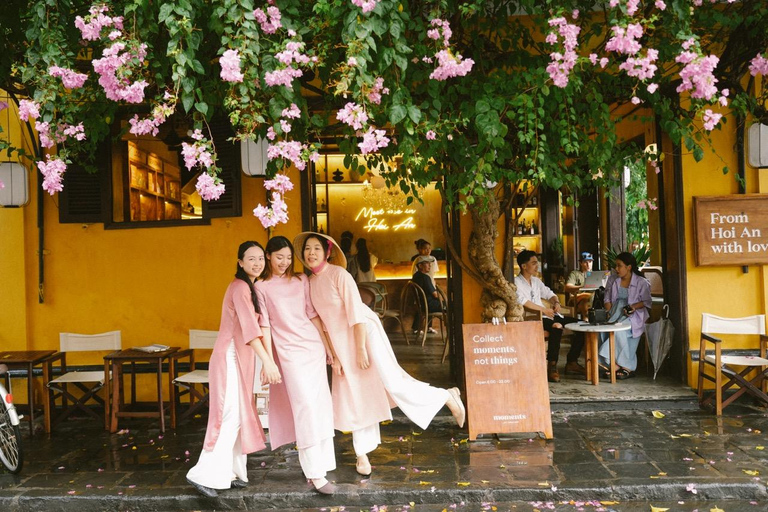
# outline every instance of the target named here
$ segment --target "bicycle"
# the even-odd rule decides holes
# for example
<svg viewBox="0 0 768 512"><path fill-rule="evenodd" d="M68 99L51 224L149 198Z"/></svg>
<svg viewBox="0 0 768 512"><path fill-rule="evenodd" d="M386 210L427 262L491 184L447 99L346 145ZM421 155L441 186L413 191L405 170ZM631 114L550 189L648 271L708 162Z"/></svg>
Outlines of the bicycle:
<svg viewBox="0 0 768 512"><path fill-rule="evenodd" d="M12 474L16 474L20 472L22 468L23 462L20 429L19 430L20 419L13 403L12 394L8 393L0 378L0 400L3 404L0 408L0 460L3 464ZM6 365L0 364L0 377L2 377L7 373L8 369Z"/></svg>

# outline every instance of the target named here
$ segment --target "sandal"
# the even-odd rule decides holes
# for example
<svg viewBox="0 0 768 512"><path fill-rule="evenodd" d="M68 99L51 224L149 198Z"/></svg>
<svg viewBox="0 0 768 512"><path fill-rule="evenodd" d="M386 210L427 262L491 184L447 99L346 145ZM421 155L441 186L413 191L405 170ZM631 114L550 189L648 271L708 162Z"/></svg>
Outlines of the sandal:
<svg viewBox="0 0 768 512"><path fill-rule="evenodd" d="M635 372L627 369L625 368L619 368L616 372L616 379L619 380L623 380L635 377Z"/></svg>
<svg viewBox="0 0 768 512"><path fill-rule="evenodd" d="M610 368L606 366L601 363L598 363L598 373L600 378L606 379L610 379L611 371L610 373Z"/></svg>

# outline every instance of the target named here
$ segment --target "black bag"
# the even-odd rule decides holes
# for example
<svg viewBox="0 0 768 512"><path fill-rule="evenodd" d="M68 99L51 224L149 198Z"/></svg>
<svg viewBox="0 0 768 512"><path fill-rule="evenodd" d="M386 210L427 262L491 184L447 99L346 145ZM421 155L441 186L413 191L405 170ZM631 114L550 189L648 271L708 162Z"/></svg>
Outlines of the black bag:
<svg viewBox="0 0 768 512"><path fill-rule="evenodd" d="M608 311L605 309L599 308L601 309L590 308L588 311L588 322L591 324L603 324L608 323L609 319Z"/></svg>
<svg viewBox="0 0 768 512"><path fill-rule="evenodd" d="M605 293L605 289L602 285L594 292L592 304L594 308L601 309L604 305Z"/></svg>

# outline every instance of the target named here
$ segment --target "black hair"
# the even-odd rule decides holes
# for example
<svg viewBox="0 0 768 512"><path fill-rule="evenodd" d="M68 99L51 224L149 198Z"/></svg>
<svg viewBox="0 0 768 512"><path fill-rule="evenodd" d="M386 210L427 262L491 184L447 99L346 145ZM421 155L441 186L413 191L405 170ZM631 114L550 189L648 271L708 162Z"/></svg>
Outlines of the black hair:
<svg viewBox="0 0 768 512"><path fill-rule="evenodd" d="M248 284L251 293L251 297L255 312L260 315L260 310L257 297L254 286L249 277L243 268L239 263L236 263L237 270L236 271L235 278L240 279ZM264 253L264 248L258 242L252 241L247 241L240 244L238 251L238 260L243 260L246 251L253 247L259 247Z"/></svg>
<svg viewBox="0 0 768 512"><path fill-rule="evenodd" d="M616 260L620 260L626 265L632 267L632 272L640 277L644 277L641 271L640 272L636 258L631 253L627 252L622 252L616 256Z"/></svg>
<svg viewBox="0 0 768 512"><path fill-rule="evenodd" d="M370 271L371 267L371 257L367 247L367 243L366 239L362 238L358 238L356 243L357 253L357 260L359 268L362 272L366 272Z"/></svg>
<svg viewBox="0 0 768 512"><path fill-rule="evenodd" d="M519 266L521 266L528 262L532 257L536 256L536 252L529 250L523 250L518 254L517 259L516 259Z"/></svg>
<svg viewBox="0 0 768 512"><path fill-rule="evenodd" d="M284 236L274 236L268 240L265 250L265 254L268 255L287 247L290 249L291 255L291 263L286 270L287 277L298 277L294 272L293 264L294 252L292 243ZM265 262L265 268L261 276L263 280L269 279L272 276L271 261L269 262Z"/></svg>
<svg viewBox="0 0 768 512"><path fill-rule="evenodd" d="M414 242L417 250L419 251L426 245L431 245L431 243L424 239L419 239Z"/></svg>
<svg viewBox="0 0 768 512"><path fill-rule="evenodd" d="M340 240L339 245L342 251L345 255L349 255L351 251L352 243L352 237L345 237L342 233L342 237ZM346 232L344 233L348 233L350 232Z"/></svg>

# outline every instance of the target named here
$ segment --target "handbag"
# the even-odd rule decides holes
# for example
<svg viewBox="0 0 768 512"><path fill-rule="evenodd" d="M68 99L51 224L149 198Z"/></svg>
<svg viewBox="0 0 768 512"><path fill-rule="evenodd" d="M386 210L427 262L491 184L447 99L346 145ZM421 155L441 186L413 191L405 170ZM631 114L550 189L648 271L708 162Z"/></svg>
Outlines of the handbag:
<svg viewBox="0 0 768 512"><path fill-rule="evenodd" d="M588 322L591 324L604 324L608 323L609 319L609 314L607 310L602 308L590 308L588 311Z"/></svg>

